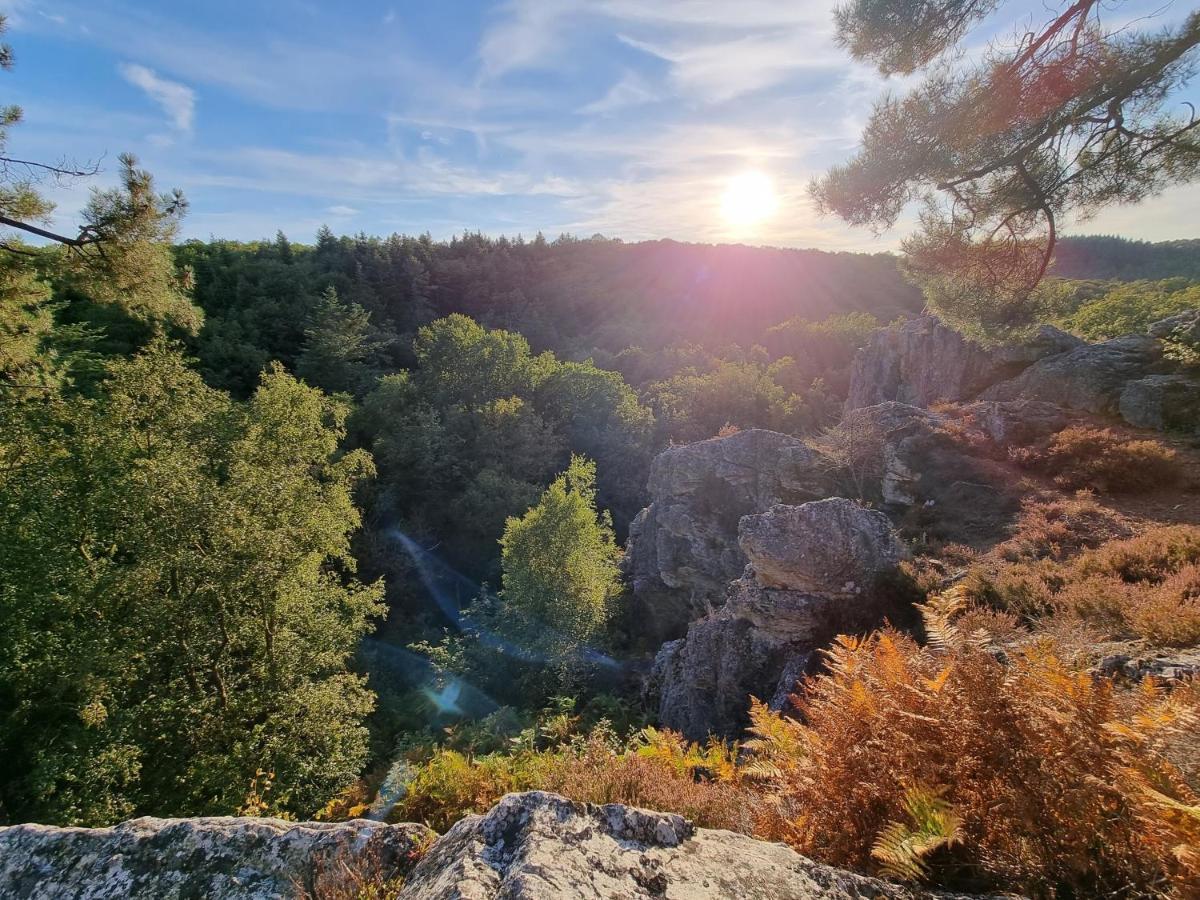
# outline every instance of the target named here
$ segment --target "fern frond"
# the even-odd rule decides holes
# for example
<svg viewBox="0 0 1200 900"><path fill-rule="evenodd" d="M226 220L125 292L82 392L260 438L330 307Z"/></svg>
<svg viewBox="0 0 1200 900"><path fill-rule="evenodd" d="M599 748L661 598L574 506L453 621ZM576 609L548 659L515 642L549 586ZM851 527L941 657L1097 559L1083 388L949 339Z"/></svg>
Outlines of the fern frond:
<svg viewBox="0 0 1200 900"><path fill-rule="evenodd" d="M940 653L949 653L962 649L964 642L964 638L954 621L967 605L960 588L956 587L942 593L933 595L923 604L916 604L922 618L929 647Z"/></svg>
<svg viewBox="0 0 1200 900"><path fill-rule="evenodd" d="M962 822L949 803L943 799L944 788L930 789L919 785L906 790L904 800L905 811L911 822L892 822L879 834L871 851L872 857L881 863L881 873L888 877L906 881L919 881L928 877L927 857L939 848L951 846L960 841Z"/></svg>

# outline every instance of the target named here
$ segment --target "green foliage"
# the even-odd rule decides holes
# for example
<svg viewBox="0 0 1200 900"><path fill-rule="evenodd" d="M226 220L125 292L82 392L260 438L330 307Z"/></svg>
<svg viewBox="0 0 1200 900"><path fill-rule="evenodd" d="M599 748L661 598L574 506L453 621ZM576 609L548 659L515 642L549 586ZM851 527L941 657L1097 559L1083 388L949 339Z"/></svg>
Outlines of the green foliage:
<svg viewBox="0 0 1200 900"><path fill-rule="evenodd" d="M373 703L361 679L346 671L347 658L379 607L380 588L354 582L348 539L359 520L350 495L353 483L371 469L364 453L336 456L347 410L276 369L267 373L251 401L243 406L205 385L176 352L157 344L133 360L113 362L97 399L74 397L6 409L0 489L0 744L7 763L0 791L7 814L18 819L99 824L134 813L195 814L236 812L258 787L256 773L269 773L270 793L259 802L268 811L309 814L358 772L365 760L366 734L361 722Z"/></svg>
<svg viewBox="0 0 1200 900"><path fill-rule="evenodd" d="M870 853L881 865L881 872L887 877L908 881L919 881L928 877L929 871L925 858L939 849L952 846L961 840L961 820L954 812L952 806L943 799L944 789L934 790L923 787L911 787L905 793L903 804L908 821L898 821L890 824L880 833Z"/></svg>
<svg viewBox="0 0 1200 900"><path fill-rule="evenodd" d="M53 310L48 287L22 254L0 254L0 396L7 401L15 401L41 395L58 381L61 367L53 348Z"/></svg>
<svg viewBox="0 0 1200 900"><path fill-rule="evenodd" d="M1061 320L1062 326L1092 341L1106 340L1128 334L1143 333L1150 324L1175 314L1200 307L1200 285L1186 279L1179 278L1160 281L1142 281L1115 285L1100 297L1087 301Z"/></svg>
<svg viewBox="0 0 1200 900"><path fill-rule="evenodd" d="M789 433L799 433L819 425L820 414L806 403L806 399L786 389L775 380L777 376L786 371L787 365L778 363L767 366L757 363L720 360L709 372L688 370L648 388L664 437L675 442L690 442L715 436L727 425L739 428L759 427Z"/></svg>
<svg viewBox="0 0 1200 900"><path fill-rule="evenodd" d="M561 670L565 682L586 668L586 658L580 653L599 638L611 614L613 601L619 590L618 551L609 514L596 514L595 463L574 455L567 470L554 481L535 505L519 518L509 518L501 539L503 576L501 628L526 646L543 648Z"/></svg>
<svg viewBox="0 0 1200 900"><path fill-rule="evenodd" d="M370 315L357 304L345 305L339 301L335 288L329 287L323 294L312 314L310 326L305 330L305 343L296 361L296 373L307 382L328 392L360 395L369 389L378 376L372 360L379 350L379 340L371 336Z"/></svg>
<svg viewBox="0 0 1200 900"><path fill-rule="evenodd" d="M485 328L464 316L454 315L419 328L413 346L416 367L410 372L385 376L363 402L352 423L356 442L373 450L381 475L370 505L372 516L429 543L440 543L443 559L481 580L494 580L499 574L498 540L508 518L529 509L554 475L568 464L571 452L593 454L600 464L597 501L629 520L640 506L650 451L652 416L618 375L586 363L564 363L547 353L534 356L521 335ZM373 562L386 572L406 567L405 556L389 560L381 553Z"/></svg>
<svg viewBox="0 0 1200 900"><path fill-rule="evenodd" d="M187 208L181 193L157 195L151 173L138 168L134 156L121 155L120 186L106 191L95 191L84 213L85 227L98 235L103 251L67 255L69 293L75 304L74 315L85 322L96 317L113 325L117 312L131 320L124 334L110 336L126 340L112 349L122 353L136 348L151 335L164 333L195 334L203 322L203 312L191 302L185 288L185 278L177 271L170 246L177 233L179 220Z"/></svg>

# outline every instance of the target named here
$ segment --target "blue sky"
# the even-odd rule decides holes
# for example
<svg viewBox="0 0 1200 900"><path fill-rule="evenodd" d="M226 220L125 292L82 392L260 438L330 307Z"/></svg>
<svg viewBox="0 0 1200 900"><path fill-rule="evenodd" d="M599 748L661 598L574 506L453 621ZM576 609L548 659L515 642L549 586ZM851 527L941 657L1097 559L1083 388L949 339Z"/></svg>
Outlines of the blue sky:
<svg viewBox="0 0 1200 900"><path fill-rule="evenodd" d="M773 0L547 0L319 3L302 0L136 3L9 0L0 4L7 14L18 67L0 77L5 101L23 105L27 119L13 134L10 150L15 156L100 162L103 172L93 184L111 180L119 152L134 151L165 187L182 187L191 202L184 236L253 239L284 232L307 242L323 222L340 233L430 232L438 239L466 229L502 234L602 233L630 240L665 237L840 249L891 249L906 228L878 237L817 216L804 193L808 178L852 152L873 99L890 87L871 71L850 61L832 42L832 3ZM1113 210L1075 230L1113 232L1149 239L1193 237L1200 189L1189 187L1137 207ZM776 212L757 227L732 227L720 214L721 195L731 178L749 169L767 173L780 199ZM56 224L67 229L86 197L85 185L49 187L59 209ZM1042 3L1013 0L992 30L1045 13ZM1163 6L1134 0L1118 10L1127 19ZM1190 4L1168 4L1161 22L1179 21Z"/></svg>

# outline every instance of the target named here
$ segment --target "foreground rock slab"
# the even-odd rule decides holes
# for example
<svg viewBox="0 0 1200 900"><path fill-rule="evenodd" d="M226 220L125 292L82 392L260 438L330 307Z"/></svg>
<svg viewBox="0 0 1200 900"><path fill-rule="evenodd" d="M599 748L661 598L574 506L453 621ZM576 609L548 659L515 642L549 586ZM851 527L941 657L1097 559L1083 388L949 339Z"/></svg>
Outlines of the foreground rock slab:
<svg viewBox="0 0 1200 900"><path fill-rule="evenodd" d="M404 875L434 835L426 826L357 820L341 823L299 823L267 818L221 817L182 819L146 818L131 820L114 827L97 829L20 825L0 828L0 896L9 900L70 900L222 898L245 900L303 896L314 888L322 873L335 871L344 864L366 865L388 877Z"/></svg>
<svg viewBox="0 0 1200 900"><path fill-rule="evenodd" d="M372 867L385 877L405 876L400 900L531 900L663 898L670 900L868 900L921 900L952 895L931 894L815 863L787 848L726 831L697 829L679 815L651 812L617 804L598 806L572 802L551 793L508 794L484 816L467 816L431 845L414 868L412 861L431 836L427 828L411 824L391 825L363 820L340 823L297 823L253 818L137 819L112 828L90 829L23 825L0 828L0 897L51 900L116 900L120 898L255 900L355 895L353 890L327 893L312 888L322 866Z"/></svg>
<svg viewBox="0 0 1200 900"><path fill-rule="evenodd" d="M782 845L764 842L727 831L696 829L680 816L640 810L617 804L601 806L574 803L556 795L534 792L508 795L486 815L464 818L439 840L411 874L401 896L415 900L488 900L506 898L526 900L661 898L672 900L725 900L739 897L748 900L848 900L898 898L914 900L932 895L815 863Z"/></svg>

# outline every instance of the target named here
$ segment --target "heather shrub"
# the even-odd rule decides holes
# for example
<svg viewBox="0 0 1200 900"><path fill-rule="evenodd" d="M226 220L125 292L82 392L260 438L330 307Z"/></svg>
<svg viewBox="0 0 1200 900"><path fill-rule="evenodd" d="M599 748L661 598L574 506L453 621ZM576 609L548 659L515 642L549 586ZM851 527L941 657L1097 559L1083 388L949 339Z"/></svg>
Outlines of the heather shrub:
<svg viewBox="0 0 1200 900"><path fill-rule="evenodd" d="M1187 565L1200 562L1200 525L1170 525L1155 527L1128 539L1109 542L1080 556L1073 566L1073 570L1080 575L1107 575L1117 577L1127 582L1159 582Z"/></svg>
<svg viewBox="0 0 1200 900"><path fill-rule="evenodd" d="M1134 632L1157 644L1168 646L1192 646L1200 643L1200 566L1191 564L1165 579L1162 583L1140 593L1129 610L1129 624Z"/></svg>
<svg viewBox="0 0 1200 900"><path fill-rule="evenodd" d="M1043 561L993 565L982 564L972 567L957 587L957 593L966 601L974 605L1012 614L1023 620L1035 620L1054 611L1053 594L1061 584L1059 568L1052 563Z"/></svg>
<svg viewBox="0 0 1200 900"><path fill-rule="evenodd" d="M705 747L689 743L672 732L647 729L628 747L617 749L598 732L593 732L582 744L555 757L542 787L578 801L596 803L617 803L678 813L702 827L750 832L752 824L749 799L737 782L734 753L724 743L712 742Z"/></svg>
<svg viewBox="0 0 1200 900"><path fill-rule="evenodd" d="M1056 484L1067 489L1089 488L1104 492L1138 492L1168 486L1177 482L1182 473L1175 451L1154 440L1131 440L1111 429L1082 426L1071 426L1056 434L1045 449L1019 448L1010 451L1011 458L1019 464L1052 476Z"/></svg>
<svg viewBox="0 0 1200 900"><path fill-rule="evenodd" d="M508 792L539 789L547 761L546 754L535 751L522 751L470 757L452 749L438 749L422 764L416 765L402 797L389 817L393 821L421 822L440 832L445 830L465 815L485 812Z"/></svg>
<svg viewBox="0 0 1200 900"><path fill-rule="evenodd" d="M1129 536L1131 530L1118 514L1098 504L1091 493L1081 490L1075 497L1048 500L1030 499L1023 501L1021 511L1010 538L997 548L999 555L1009 561L1016 561L1048 558L1058 560L1071 556L1086 548L1093 548L1111 539Z"/></svg>
<svg viewBox="0 0 1200 900"><path fill-rule="evenodd" d="M765 794L756 825L761 836L784 841L821 861L968 889L1020 889L1044 895L1137 895L1162 890L1171 878L1180 897L1195 885L1196 770L1184 770L1175 760L1194 739L1200 699L1195 689L1121 691L1109 680L1073 671L1061 662L1051 641L1032 641L1002 663L962 629L955 601L927 606L930 645L922 648L905 635L885 630L864 639L840 637L828 654L829 674L808 680L799 701L803 724L754 705L751 775L760 778Z"/></svg>

